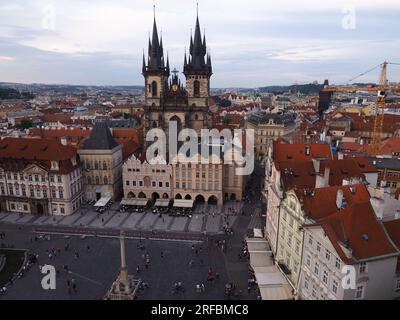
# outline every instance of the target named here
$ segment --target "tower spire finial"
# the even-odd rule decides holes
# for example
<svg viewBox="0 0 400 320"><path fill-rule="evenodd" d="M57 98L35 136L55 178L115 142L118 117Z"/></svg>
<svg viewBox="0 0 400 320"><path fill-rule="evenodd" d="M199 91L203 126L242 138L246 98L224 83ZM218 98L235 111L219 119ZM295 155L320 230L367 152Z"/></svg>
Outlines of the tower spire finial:
<svg viewBox="0 0 400 320"><path fill-rule="evenodd" d="M199 4L200 3L196 2L196 14L198 18L198 14Z"/></svg>

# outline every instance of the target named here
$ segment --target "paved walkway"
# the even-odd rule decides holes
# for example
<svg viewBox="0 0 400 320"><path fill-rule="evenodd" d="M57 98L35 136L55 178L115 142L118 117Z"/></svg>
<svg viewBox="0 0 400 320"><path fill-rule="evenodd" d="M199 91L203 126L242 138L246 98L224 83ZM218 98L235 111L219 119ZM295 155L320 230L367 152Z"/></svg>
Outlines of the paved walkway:
<svg viewBox="0 0 400 320"><path fill-rule="evenodd" d="M0 213L0 223L32 225L39 226L50 226L109 229L118 229L123 228L129 230L151 231L155 230L163 232L184 232L202 234L223 234L223 228L225 224L225 219L228 221L230 226L234 225L243 207L243 202L229 202L222 207L205 204L196 206L192 217L172 217L168 215L162 215L162 217L149 211L144 213L124 213L117 211L117 206L114 206L109 210L101 214L97 212L92 208L87 206L82 208L75 214L68 216L36 216L28 214L8 213L4 212Z"/></svg>

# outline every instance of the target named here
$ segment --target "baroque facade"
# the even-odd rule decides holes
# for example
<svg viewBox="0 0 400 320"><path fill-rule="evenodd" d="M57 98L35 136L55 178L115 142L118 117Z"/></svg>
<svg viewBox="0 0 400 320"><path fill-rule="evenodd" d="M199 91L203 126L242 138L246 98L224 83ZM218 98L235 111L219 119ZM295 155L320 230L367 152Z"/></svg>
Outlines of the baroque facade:
<svg viewBox="0 0 400 320"><path fill-rule="evenodd" d="M76 151L73 147L63 145L58 141L42 139L6 138L0 142L0 209L3 211L34 214L39 215L70 215L80 207L83 201L83 191L82 170L80 161Z"/></svg>

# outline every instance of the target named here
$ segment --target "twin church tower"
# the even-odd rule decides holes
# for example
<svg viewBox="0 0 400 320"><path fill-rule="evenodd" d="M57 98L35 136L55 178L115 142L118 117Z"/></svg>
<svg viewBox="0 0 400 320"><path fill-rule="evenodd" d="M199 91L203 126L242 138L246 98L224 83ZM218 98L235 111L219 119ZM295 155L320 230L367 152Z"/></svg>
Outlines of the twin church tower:
<svg viewBox="0 0 400 320"><path fill-rule="evenodd" d="M199 19L197 15L194 37L191 34L189 56L185 54L183 68L183 73L186 79L186 89L180 80L176 69L170 71L169 57L165 58L162 39L158 34L155 16L153 26L152 39L149 39L148 52L148 58L143 53L143 60L142 73L145 79L145 106L144 127L145 135L151 128L158 128L163 129L167 134L170 121L177 121L178 129L189 128L196 130L200 135L200 129L211 127L211 114L209 110L210 80L212 73L211 57L207 52L205 35L201 35Z"/></svg>

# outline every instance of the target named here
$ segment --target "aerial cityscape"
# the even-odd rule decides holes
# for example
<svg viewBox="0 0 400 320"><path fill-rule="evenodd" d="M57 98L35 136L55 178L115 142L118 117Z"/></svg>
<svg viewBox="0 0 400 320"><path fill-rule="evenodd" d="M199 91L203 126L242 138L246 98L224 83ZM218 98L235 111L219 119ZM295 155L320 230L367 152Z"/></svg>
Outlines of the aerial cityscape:
<svg viewBox="0 0 400 320"><path fill-rule="evenodd" d="M72 19L70 3L29 0L0 5L0 303L4 300L116 300L161 301L150 314L183 316L196 310L163 306L162 301L203 300L197 314L248 314L251 301L286 300L400 300L400 48L394 31L400 22L391 16L400 9L395 1L357 3L315 4L321 1L305 0L303 9L284 0L281 8L258 6L256 0L227 11L232 20L214 12L236 2L221 1L211 10L212 2L172 1L171 7L160 3L90 1L76 8L76 17ZM326 41L332 36L332 48L319 43L303 48L321 35L301 19L319 10L329 17L336 11L339 20L332 30L323 22ZM371 35L370 50L363 48L369 17L376 5L378 18L387 9L387 31L378 51L375 36ZM298 29L292 32L293 48L283 46L286 22L297 10L301 11ZM206 305L209 300L226 300L236 305L235 309ZM302 24L310 37L301 49L297 44ZM338 40L341 36L354 47L354 52ZM262 38L270 31L276 42ZM262 11L276 13L276 17L264 17ZM27 25L39 20L37 30ZM104 34L85 40L92 32ZM103 30L106 23L117 24ZM282 23L280 30L271 26ZM109 15L109 20L97 21Z"/></svg>

